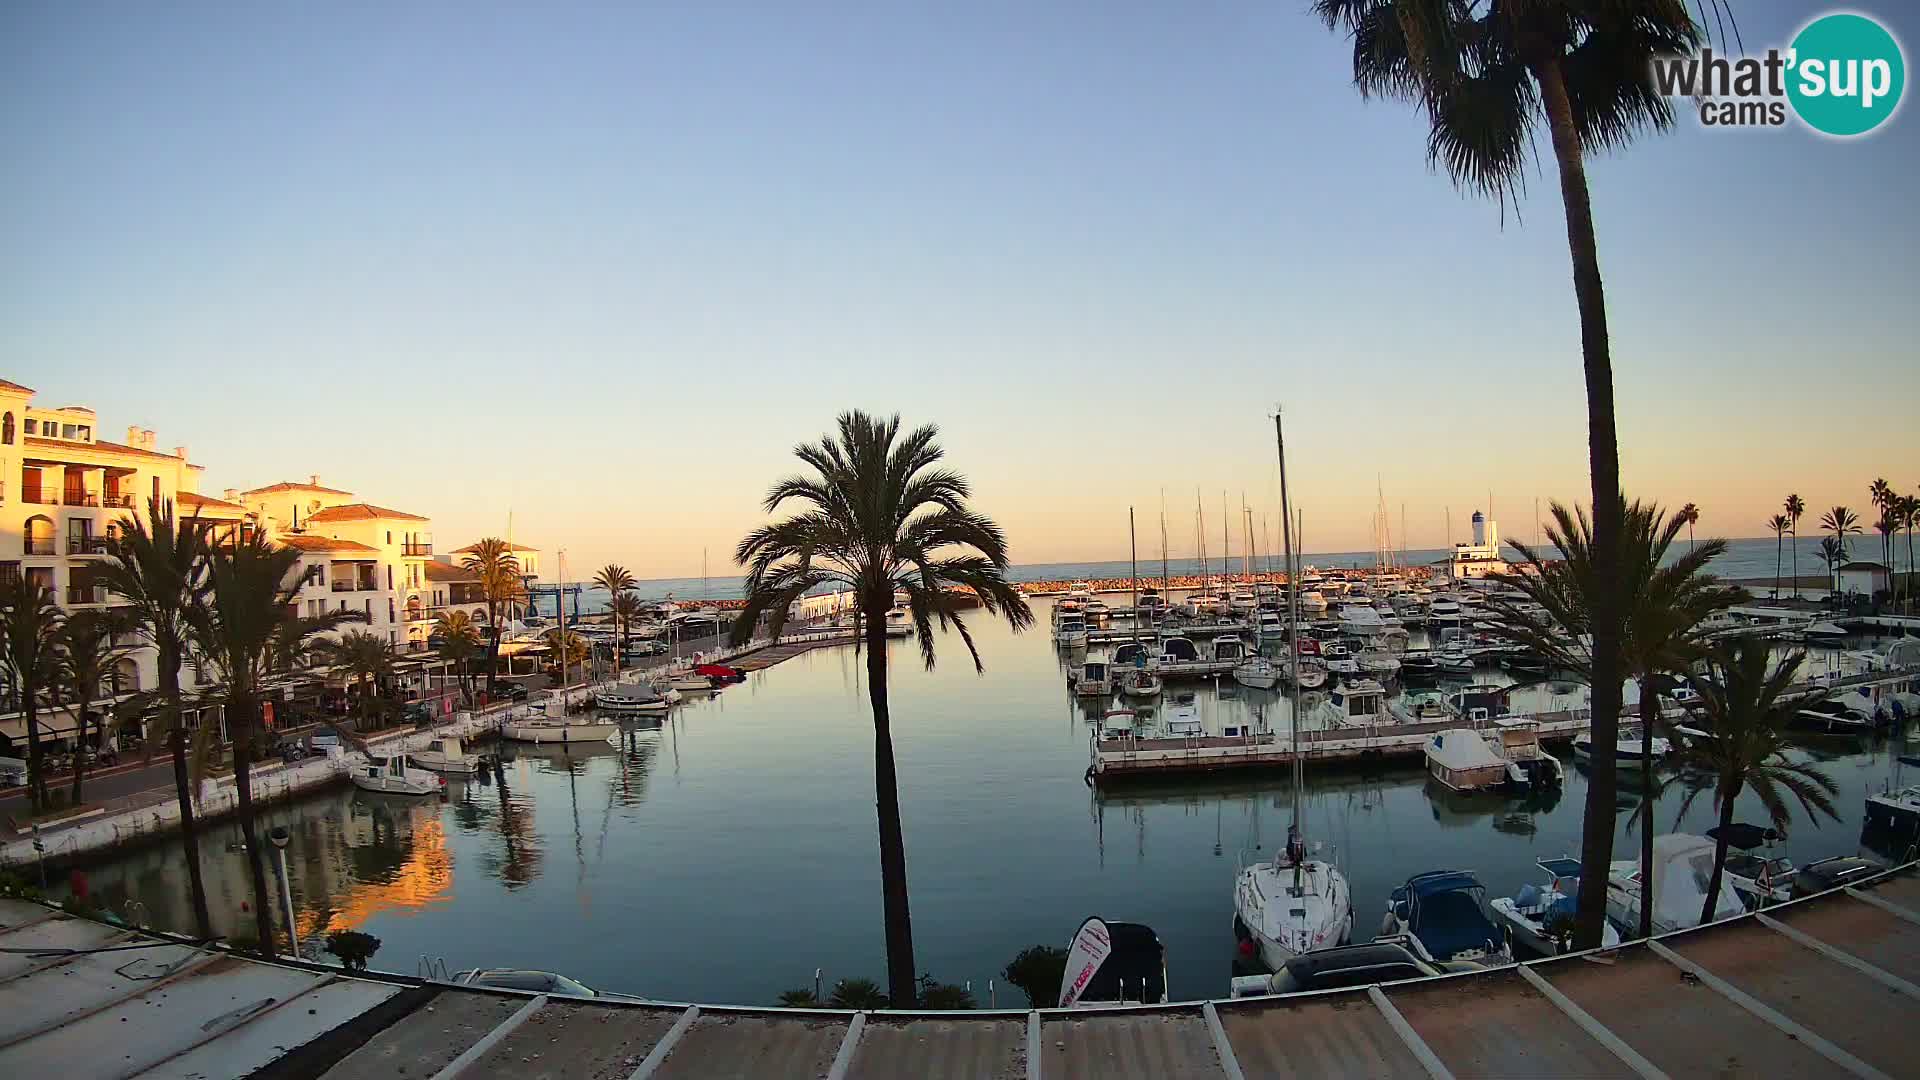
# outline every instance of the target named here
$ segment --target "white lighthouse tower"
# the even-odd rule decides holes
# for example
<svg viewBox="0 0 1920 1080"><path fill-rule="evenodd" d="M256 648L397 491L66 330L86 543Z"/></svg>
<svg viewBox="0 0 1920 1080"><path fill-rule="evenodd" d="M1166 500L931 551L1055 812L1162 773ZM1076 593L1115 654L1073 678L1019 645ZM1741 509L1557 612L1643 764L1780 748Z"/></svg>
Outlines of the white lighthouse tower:
<svg viewBox="0 0 1920 1080"><path fill-rule="evenodd" d="M1510 567L1500 556L1497 523L1476 509L1472 516L1472 541L1455 544L1449 566L1449 577L1456 581L1485 577L1491 574L1505 573Z"/></svg>

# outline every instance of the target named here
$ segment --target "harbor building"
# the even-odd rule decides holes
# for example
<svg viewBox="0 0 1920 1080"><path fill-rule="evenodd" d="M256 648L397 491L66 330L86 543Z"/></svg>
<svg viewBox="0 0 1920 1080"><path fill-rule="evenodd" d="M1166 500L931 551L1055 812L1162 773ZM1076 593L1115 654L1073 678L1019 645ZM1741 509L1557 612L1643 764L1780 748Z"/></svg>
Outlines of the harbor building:
<svg viewBox="0 0 1920 1080"><path fill-rule="evenodd" d="M1454 544L1449 561L1449 579L1456 581L1481 578L1509 572L1509 564L1500 556L1500 543L1497 523L1476 509L1472 518L1473 541Z"/></svg>

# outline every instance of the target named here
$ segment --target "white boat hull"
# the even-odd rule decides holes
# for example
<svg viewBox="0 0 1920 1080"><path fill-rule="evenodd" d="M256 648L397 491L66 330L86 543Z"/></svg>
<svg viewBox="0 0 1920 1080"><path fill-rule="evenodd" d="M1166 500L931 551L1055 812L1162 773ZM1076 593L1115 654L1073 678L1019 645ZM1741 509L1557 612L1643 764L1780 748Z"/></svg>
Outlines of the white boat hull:
<svg viewBox="0 0 1920 1080"><path fill-rule="evenodd" d="M648 699L623 698L618 696L596 695L594 699L594 708L600 711L627 714L661 714L667 711L668 703L664 698Z"/></svg>
<svg viewBox="0 0 1920 1080"><path fill-rule="evenodd" d="M501 736L510 740L537 744L550 743L576 743L603 742L620 729L617 723L594 721L568 724L544 723L509 723L502 725Z"/></svg>
<svg viewBox="0 0 1920 1080"><path fill-rule="evenodd" d="M1498 924L1509 930L1514 943L1542 956L1554 956L1564 951L1559 940L1546 934L1544 923L1520 910L1511 897L1496 897L1488 903ZM1602 948L1614 948L1621 944L1620 933L1609 921L1603 925Z"/></svg>
<svg viewBox="0 0 1920 1080"><path fill-rule="evenodd" d="M411 762L420 767L434 772L452 775L471 775L479 772L480 764L478 755L468 755L458 758L449 758L425 754L410 755Z"/></svg>

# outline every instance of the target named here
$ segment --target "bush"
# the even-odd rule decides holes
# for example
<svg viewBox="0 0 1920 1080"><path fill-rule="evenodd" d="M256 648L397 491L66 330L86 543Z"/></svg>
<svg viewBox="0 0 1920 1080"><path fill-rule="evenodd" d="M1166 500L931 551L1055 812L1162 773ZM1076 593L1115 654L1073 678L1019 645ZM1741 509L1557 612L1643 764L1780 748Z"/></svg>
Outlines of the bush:
<svg viewBox="0 0 1920 1080"><path fill-rule="evenodd" d="M866 1010L888 1008L889 998L873 980L856 978L840 980L835 984L827 1004L833 1008Z"/></svg>
<svg viewBox="0 0 1920 1080"><path fill-rule="evenodd" d="M1067 949L1052 946L1038 945L1021 951L1007 966L1002 973L1005 980L1020 989L1026 996L1031 1008L1051 1008L1058 1005L1059 989L1064 978L1067 959Z"/></svg>
<svg viewBox="0 0 1920 1080"><path fill-rule="evenodd" d="M930 976L924 974L920 977L918 994L920 1007L932 1010L969 1010L977 1008L977 1002L971 991L962 985L939 983Z"/></svg>
<svg viewBox="0 0 1920 1080"><path fill-rule="evenodd" d="M811 988L799 988L785 991L780 994L778 1004L783 1007L792 1008L817 1008L821 1004Z"/></svg>
<svg viewBox="0 0 1920 1080"><path fill-rule="evenodd" d="M337 958L348 971L365 971L369 961L381 946L380 939L372 935L356 931L337 930L329 933L326 938L325 951Z"/></svg>

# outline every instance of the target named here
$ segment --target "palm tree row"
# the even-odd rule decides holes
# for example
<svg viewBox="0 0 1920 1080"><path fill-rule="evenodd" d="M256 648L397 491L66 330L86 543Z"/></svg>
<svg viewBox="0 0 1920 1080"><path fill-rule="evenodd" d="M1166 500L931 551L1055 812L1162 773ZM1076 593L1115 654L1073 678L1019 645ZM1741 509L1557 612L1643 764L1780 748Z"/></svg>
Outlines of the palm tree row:
<svg viewBox="0 0 1920 1080"><path fill-rule="evenodd" d="M478 576L481 596L486 606L487 620L487 689L490 694L498 689L498 662L503 620L513 617L526 602L527 596L518 559L508 541L495 537L488 537L476 542L463 560L462 568Z"/></svg>
<svg viewBox="0 0 1920 1080"><path fill-rule="evenodd" d="M156 500L110 533L101 577L120 605L62 616L46 586L22 576L0 589L0 667L23 712L28 733L30 782L35 810L47 808L46 773L38 720L42 704L72 706L78 743L85 748L96 719L142 728L148 752L163 741L171 761L195 932L204 940L214 937L199 854L194 788L212 747L216 724L189 731L183 719L182 667L190 661L214 677L191 700L222 706L230 736L240 823L247 850L258 938L262 949L272 949L271 902L255 822L251 773L264 702L263 686L274 672L289 669L308 655L310 639L365 616L351 610L306 617L296 614L300 555L253 532L232 543L213 544L198 518L178 519L170 501ZM121 700L119 673L135 642L154 650L158 684ZM72 799L81 798L85 753L77 755ZM329 656L346 649L346 643L320 642L311 651ZM388 647L367 634L346 635L378 644L384 662ZM103 686L112 705L97 714Z"/></svg>
<svg viewBox="0 0 1920 1080"><path fill-rule="evenodd" d="M609 593L608 609L614 623L616 639L614 669L617 674L628 645L632 624L641 616L642 604L635 590L636 580L624 567L617 564L608 564L595 575L593 584Z"/></svg>

